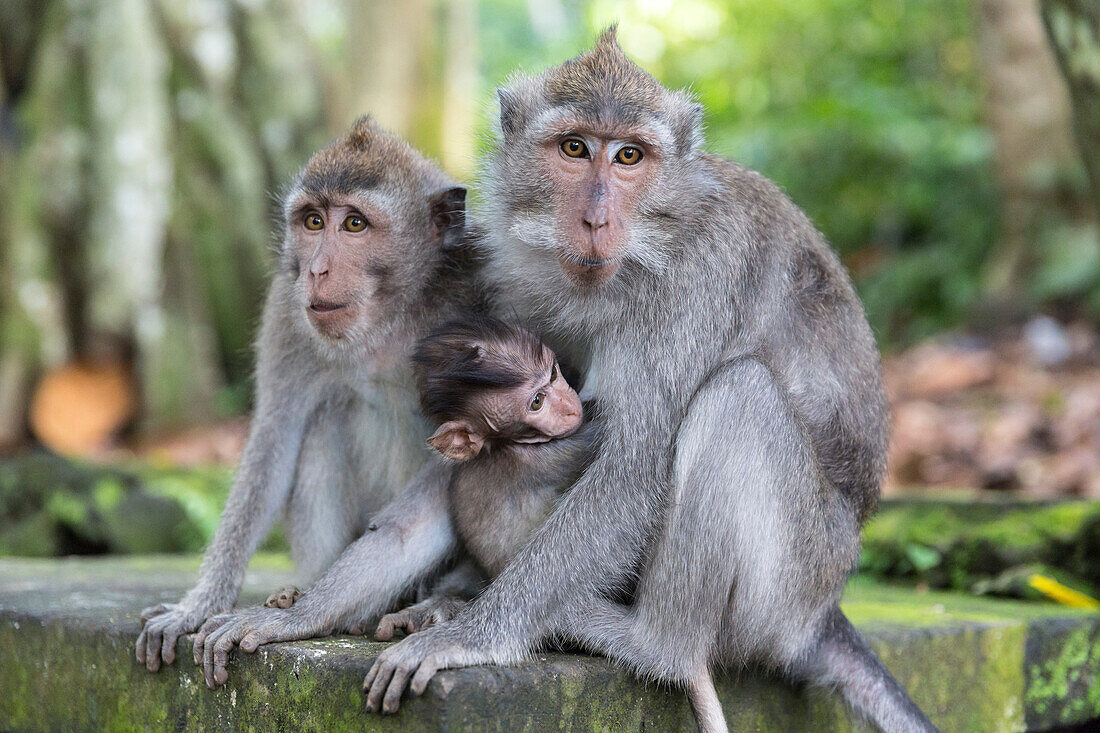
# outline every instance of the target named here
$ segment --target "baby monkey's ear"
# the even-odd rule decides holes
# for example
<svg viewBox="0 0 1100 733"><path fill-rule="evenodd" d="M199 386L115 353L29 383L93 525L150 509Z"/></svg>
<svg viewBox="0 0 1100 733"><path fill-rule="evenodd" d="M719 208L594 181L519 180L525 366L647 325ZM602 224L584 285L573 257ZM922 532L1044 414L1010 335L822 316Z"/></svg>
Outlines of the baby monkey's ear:
<svg viewBox="0 0 1100 733"><path fill-rule="evenodd" d="M447 458L458 461L464 461L469 460L478 455L484 443L484 436L480 435L468 422L462 420L445 422L426 442Z"/></svg>

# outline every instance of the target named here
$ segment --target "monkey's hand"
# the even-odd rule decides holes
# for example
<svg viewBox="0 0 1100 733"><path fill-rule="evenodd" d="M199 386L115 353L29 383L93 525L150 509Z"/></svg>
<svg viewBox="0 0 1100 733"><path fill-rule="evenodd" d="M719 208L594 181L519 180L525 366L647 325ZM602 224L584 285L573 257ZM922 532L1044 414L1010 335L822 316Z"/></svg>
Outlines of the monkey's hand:
<svg viewBox="0 0 1100 733"><path fill-rule="evenodd" d="M408 685L414 695L421 695L434 675L442 669L489 664L506 664L519 661L523 654L505 655L493 653L472 643L469 635L457 625L457 620L435 626L408 637L384 650L374 662L364 681L364 690L367 694L367 708L373 712L392 713L397 711L403 691Z"/></svg>
<svg viewBox="0 0 1100 733"><path fill-rule="evenodd" d="M140 618L142 629L135 643L135 654L138 662L145 665L150 672L158 671L162 662L167 665L174 662L176 654L176 644L179 637L197 630L207 616L203 610L179 604L159 604L142 610Z"/></svg>
<svg viewBox="0 0 1100 733"><path fill-rule="evenodd" d="M397 612L388 614L382 618L375 632L375 638L381 641L391 641L396 630L402 630L407 635L422 631L436 624L451 620L466 605L466 601L455 597L443 596L441 597L431 597Z"/></svg>
<svg viewBox="0 0 1100 733"><path fill-rule="evenodd" d="M263 605L268 608L276 608L285 609L289 608L305 594L295 586L288 585L272 593L266 600Z"/></svg>
<svg viewBox="0 0 1100 733"><path fill-rule="evenodd" d="M285 609L274 609L258 606L242 609L212 617L203 624L194 641L194 660L196 664L203 666L206 683L210 689L216 689L225 683L228 677L227 666L229 655L234 648L239 646L242 651L252 653L262 644L311 638L332 633L332 628L323 626L299 613L300 605Z"/></svg>

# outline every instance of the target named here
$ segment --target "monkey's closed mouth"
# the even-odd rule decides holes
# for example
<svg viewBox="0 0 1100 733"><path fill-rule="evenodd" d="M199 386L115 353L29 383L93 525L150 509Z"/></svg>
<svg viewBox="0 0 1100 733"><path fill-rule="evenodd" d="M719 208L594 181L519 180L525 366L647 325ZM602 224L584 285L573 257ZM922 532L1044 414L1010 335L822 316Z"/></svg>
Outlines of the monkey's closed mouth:
<svg viewBox="0 0 1100 733"><path fill-rule="evenodd" d="M591 269L597 269L609 266L615 264L619 261L620 257L608 258L604 258L578 255L567 251L562 253L566 260L576 265Z"/></svg>
<svg viewBox="0 0 1100 733"><path fill-rule="evenodd" d="M346 304L339 304L320 301L310 303L309 310L314 313L319 314L329 313L340 310L346 307Z"/></svg>

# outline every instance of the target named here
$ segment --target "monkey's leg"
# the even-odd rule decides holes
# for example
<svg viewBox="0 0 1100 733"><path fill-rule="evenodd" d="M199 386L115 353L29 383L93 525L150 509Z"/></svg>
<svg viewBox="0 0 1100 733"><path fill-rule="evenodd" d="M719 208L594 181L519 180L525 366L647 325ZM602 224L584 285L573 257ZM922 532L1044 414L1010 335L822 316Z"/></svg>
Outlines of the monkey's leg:
<svg viewBox="0 0 1100 733"><path fill-rule="evenodd" d="M684 686L700 729L704 733L726 733L728 730L705 653L696 658L693 653L705 652L706 643L695 649L688 648L688 665L682 665L683 657L668 649L638 618L639 603L630 608L599 598L594 598L587 606L587 610L581 613L567 612L558 625L557 635L567 637L593 652L607 656L631 668L642 677L676 683ZM693 663L697 665L692 671L687 668Z"/></svg>
<svg viewBox="0 0 1100 733"><path fill-rule="evenodd" d="M730 663L751 659L837 686L849 703L887 732L936 730L838 610L837 601L858 557L858 527L854 511L836 488L824 480L817 467L815 451L792 410L786 392L763 365L751 360L735 362L697 394L680 429L674 470L676 507L648 577L639 586L638 618L655 626L662 638L677 632L668 598L693 595L691 585L678 585L677 576L698 587L700 570L724 583L730 601L717 629L717 657ZM707 592L702 600L709 604L715 597Z"/></svg>
<svg viewBox="0 0 1100 733"><path fill-rule="evenodd" d="M284 517L285 531L298 578L309 583L333 563L340 554L356 537L360 514L359 507L352 505L353 484L357 478L349 459L346 438L349 416L349 406L329 404L318 410L305 436L300 455L293 489L287 503Z"/></svg>
<svg viewBox="0 0 1100 733"><path fill-rule="evenodd" d="M763 365L751 359L733 363L696 393L678 435L669 514L631 608L600 609L594 618L573 618L567 632L589 646L624 662L643 675L687 682L708 658L738 664L753 660L836 684L857 709L869 713L884 730L934 730L901 688L847 625L832 618L840 592L858 555L858 531L854 515L836 489L822 481L813 452L781 388ZM893 693L877 702L893 711L890 715L868 709L866 687Z"/></svg>

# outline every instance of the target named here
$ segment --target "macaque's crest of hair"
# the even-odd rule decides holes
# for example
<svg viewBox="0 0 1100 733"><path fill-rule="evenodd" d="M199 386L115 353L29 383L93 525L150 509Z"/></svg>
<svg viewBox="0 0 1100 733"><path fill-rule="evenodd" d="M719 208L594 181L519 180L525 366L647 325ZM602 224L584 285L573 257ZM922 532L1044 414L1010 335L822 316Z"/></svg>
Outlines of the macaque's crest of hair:
<svg viewBox="0 0 1100 733"><path fill-rule="evenodd" d="M498 91L501 108L501 128L506 137L517 132L534 117L530 110L539 107L565 107L597 124L616 128L636 126L653 119L660 119L668 123L675 137L677 152L683 154L702 144L702 108L687 92L667 90L659 81L628 58L617 42L617 27L613 24L601 34L593 49L544 72L534 79L522 76L513 77L511 83Z"/></svg>
<svg viewBox="0 0 1100 733"><path fill-rule="evenodd" d="M338 196L384 187L402 189L414 182L425 184L424 194L440 189L453 183L404 141L385 130L369 115L357 119L346 134L315 154L308 162L300 175L298 184L303 191L319 197Z"/></svg>

